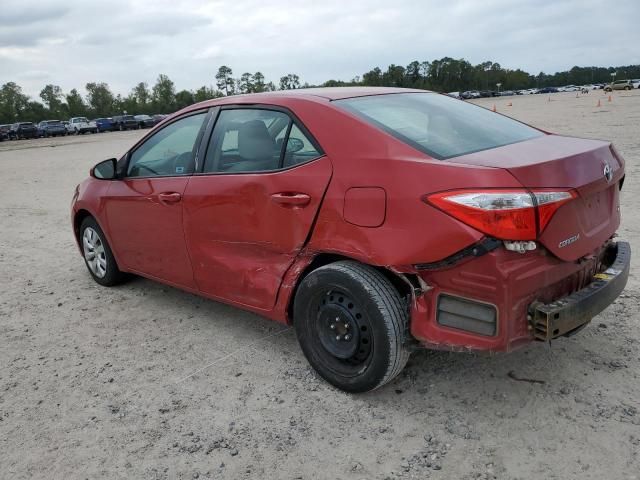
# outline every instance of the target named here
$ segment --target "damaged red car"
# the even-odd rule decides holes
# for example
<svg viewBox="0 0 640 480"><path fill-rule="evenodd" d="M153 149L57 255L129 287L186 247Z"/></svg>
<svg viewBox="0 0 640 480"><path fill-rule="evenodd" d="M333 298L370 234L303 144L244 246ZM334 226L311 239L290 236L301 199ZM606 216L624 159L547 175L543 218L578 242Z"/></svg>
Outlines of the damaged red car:
<svg viewBox="0 0 640 480"><path fill-rule="evenodd" d="M534 341L545 341L576 333L618 296L626 284L630 262L630 244L614 239L620 223L619 193L624 183L624 160L609 142L553 135L474 105L431 92L384 88L323 88L228 97L193 105L164 120L120 158L100 162L76 189L72 204L72 228L89 271L97 282L110 287L133 273L293 325L305 356L316 371L331 384L350 392L370 391L390 381L403 369L411 351L420 346L438 349L508 352Z"/></svg>

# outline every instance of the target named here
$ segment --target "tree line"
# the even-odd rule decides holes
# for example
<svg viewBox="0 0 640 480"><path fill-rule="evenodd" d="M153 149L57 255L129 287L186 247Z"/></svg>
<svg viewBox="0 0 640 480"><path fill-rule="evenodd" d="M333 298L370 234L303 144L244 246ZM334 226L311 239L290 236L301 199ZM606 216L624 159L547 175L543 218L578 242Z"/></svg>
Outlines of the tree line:
<svg viewBox="0 0 640 480"><path fill-rule="evenodd" d="M613 67L574 67L567 71L557 72L551 75L543 72L534 75L519 69L514 70L502 67L499 63L488 61L473 66L468 60L446 57L432 61L414 61L405 66L391 64L384 70L377 67L349 81L329 80L319 85L303 84L297 74L288 74L280 78L278 84L266 80L261 72L245 72L238 78L234 77L232 68L222 65L214 76L215 85L203 86L195 90L177 90L173 81L166 75L160 74L152 88L145 82L140 82L125 96L114 94L106 82L90 82L86 84L84 97L76 88L64 93L59 85L48 84L40 92L40 102L24 94L20 86L13 82L7 82L0 87L0 124L20 121L36 122L45 119L65 119L76 116L103 117L124 113L141 114L170 113L197 102L228 95L294 89L315 86L388 86L426 89L441 92L476 90L495 90L500 82L502 90L513 90L551 86L574 85L610 82L615 71L617 79L640 78L640 65Z"/></svg>

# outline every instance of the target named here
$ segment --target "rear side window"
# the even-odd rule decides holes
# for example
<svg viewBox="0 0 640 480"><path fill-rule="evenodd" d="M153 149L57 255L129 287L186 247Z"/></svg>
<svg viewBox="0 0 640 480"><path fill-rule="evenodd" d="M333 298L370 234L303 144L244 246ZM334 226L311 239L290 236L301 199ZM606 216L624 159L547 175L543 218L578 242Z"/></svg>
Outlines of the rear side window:
<svg viewBox="0 0 640 480"><path fill-rule="evenodd" d="M204 166L204 173L234 173L267 172L290 167L320 157L320 152L287 114L279 111L263 109L242 109L221 110L208 145Z"/></svg>
<svg viewBox="0 0 640 480"><path fill-rule="evenodd" d="M543 135L540 131L521 123L472 104L434 93L404 93L361 97L335 101L335 103L375 126L436 159L446 159L470 153L502 146L523 141Z"/></svg>

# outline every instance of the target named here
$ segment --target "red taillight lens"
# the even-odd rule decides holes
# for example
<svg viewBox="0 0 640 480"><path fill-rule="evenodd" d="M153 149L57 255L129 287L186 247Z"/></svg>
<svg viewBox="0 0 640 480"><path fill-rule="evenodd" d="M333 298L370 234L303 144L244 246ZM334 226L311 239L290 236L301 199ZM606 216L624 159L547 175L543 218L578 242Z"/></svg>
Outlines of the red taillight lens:
<svg viewBox="0 0 640 480"><path fill-rule="evenodd" d="M426 196L424 200L464 223L482 232L497 238L507 240L535 240L538 233L544 229L557 209L562 205L577 195L572 191L535 190L531 192L517 189L496 189L494 190L459 190L438 193ZM538 229L536 225L536 208L538 217Z"/></svg>

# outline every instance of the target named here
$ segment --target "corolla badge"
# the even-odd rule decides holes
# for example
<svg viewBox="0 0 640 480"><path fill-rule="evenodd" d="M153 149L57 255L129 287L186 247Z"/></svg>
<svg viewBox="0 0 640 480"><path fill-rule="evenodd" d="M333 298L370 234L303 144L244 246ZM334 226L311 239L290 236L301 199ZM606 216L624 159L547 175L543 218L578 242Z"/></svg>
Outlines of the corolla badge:
<svg viewBox="0 0 640 480"><path fill-rule="evenodd" d="M610 165L608 164L607 163L604 167L604 171L603 172L604 176L609 183L612 179L613 175L613 171Z"/></svg>
<svg viewBox="0 0 640 480"><path fill-rule="evenodd" d="M581 235L577 234L573 236L561 241L557 247L562 248L574 243L578 240L579 240L580 236Z"/></svg>

